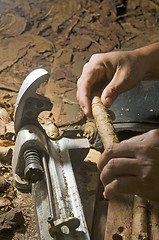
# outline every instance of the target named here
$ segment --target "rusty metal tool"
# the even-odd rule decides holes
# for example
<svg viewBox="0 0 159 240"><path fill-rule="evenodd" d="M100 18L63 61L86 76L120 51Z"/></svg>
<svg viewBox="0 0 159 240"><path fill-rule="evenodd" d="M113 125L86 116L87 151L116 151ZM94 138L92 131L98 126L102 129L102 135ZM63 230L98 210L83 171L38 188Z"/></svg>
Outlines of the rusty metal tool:
<svg viewBox="0 0 159 240"><path fill-rule="evenodd" d="M45 70L40 68L33 71L26 77L19 91L15 107L14 116L14 120L16 136L16 140L12 162L13 173L16 187L22 190L27 190L32 188L32 192L34 200L36 212L39 235L39 239L47 240L56 239L67 239L88 240L90 239L84 214L73 171L72 163L76 162L77 163L84 159L88 152L90 146L87 138L83 137L81 130L76 130L64 131L63 135L55 139L50 139L38 121L38 115L43 111L50 111L52 108L52 104L48 98L47 98L36 93L41 83L46 82L49 78L49 73Z"/></svg>

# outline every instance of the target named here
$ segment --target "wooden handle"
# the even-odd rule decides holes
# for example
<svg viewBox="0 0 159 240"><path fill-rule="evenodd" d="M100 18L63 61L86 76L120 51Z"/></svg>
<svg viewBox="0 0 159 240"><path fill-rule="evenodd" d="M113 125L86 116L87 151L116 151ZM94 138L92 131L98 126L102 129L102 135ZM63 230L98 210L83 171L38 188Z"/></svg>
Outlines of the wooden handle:
<svg viewBox="0 0 159 240"><path fill-rule="evenodd" d="M113 127L111 119L109 114L106 108L101 101L100 97L96 96L94 96L92 100L92 113L95 120L96 126L100 135L101 139L103 143L104 147L105 148L114 143L118 143L119 141L117 135L116 135L114 127Z"/></svg>

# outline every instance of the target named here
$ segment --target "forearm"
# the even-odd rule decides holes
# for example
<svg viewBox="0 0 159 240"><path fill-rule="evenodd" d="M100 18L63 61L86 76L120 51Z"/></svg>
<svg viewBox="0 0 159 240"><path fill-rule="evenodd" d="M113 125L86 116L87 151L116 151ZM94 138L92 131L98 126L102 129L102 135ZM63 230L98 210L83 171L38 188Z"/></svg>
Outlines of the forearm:
<svg viewBox="0 0 159 240"><path fill-rule="evenodd" d="M146 67L146 73L144 77L144 80L159 80L159 42L134 50L143 58L144 64L145 69Z"/></svg>

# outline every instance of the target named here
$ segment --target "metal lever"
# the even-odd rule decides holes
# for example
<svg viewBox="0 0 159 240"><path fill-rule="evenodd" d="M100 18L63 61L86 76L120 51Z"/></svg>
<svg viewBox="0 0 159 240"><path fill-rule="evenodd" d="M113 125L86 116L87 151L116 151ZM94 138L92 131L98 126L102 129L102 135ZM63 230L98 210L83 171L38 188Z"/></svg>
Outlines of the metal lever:
<svg viewBox="0 0 159 240"><path fill-rule="evenodd" d="M56 139L50 139L42 127L37 120L39 113L45 110L51 110L52 104L49 99L37 94L36 92L41 83L47 81L49 77L48 72L43 69L37 69L28 75L24 81L19 92L16 103L14 115L16 139L12 163L13 173L16 186L20 189L28 189L32 186L32 192L34 199L37 218L37 222L39 231L39 238L49 240L62 238L63 240L68 239L88 240L90 239L84 215L82 206L75 179L72 166L72 160L74 165L81 161L87 154L89 150L89 144L88 139L81 136L77 136L78 131L74 130L64 133L64 135Z"/></svg>
<svg viewBox="0 0 159 240"><path fill-rule="evenodd" d="M25 79L19 91L16 102L15 106L14 115L14 124L16 135L20 129L21 128L26 125L32 124L37 126L41 129L41 126L38 121L37 118L40 112L45 111L49 111L51 110L53 105L52 104L49 99L36 93L37 90L41 83L42 83L46 82L49 78L49 73L45 70L41 68L40 68L31 72Z"/></svg>

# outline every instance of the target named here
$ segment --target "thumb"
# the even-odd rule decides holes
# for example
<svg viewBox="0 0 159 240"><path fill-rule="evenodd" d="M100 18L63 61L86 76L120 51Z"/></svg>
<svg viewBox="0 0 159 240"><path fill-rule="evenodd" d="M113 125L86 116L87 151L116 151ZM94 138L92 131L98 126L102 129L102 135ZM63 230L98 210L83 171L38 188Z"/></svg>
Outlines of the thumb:
<svg viewBox="0 0 159 240"><path fill-rule="evenodd" d="M123 87L124 77L122 73L123 72L121 72L117 70L116 73L115 73L113 78L110 83L106 86L101 95L101 100L103 104L107 107L110 107L115 100L119 95L122 91L123 93Z"/></svg>

